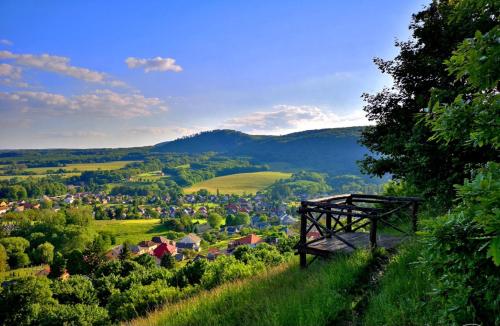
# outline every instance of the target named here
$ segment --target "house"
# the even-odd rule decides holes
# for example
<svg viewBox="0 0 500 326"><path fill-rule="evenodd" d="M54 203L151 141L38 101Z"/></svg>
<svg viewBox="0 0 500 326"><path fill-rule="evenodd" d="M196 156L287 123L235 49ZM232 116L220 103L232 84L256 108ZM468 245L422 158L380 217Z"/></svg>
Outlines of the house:
<svg viewBox="0 0 500 326"><path fill-rule="evenodd" d="M22 206L17 206L14 211L17 212L23 212L25 208L25 207L21 205Z"/></svg>
<svg viewBox="0 0 500 326"><path fill-rule="evenodd" d="M68 204L72 204L73 203L75 199L74 198L72 195L68 195L64 200L64 203Z"/></svg>
<svg viewBox="0 0 500 326"><path fill-rule="evenodd" d="M201 238L196 235L197 234L191 233L190 233L183 238L177 242L177 249L180 251L187 249L196 250L194 251L199 251L200 249Z"/></svg>
<svg viewBox="0 0 500 326"><path fill-rule="evenodd" d="M215 260L218 256L223 255L227 253L225 250L221 250L213 247L208 249L207 258L207 259L211 261Z"/></svg>
<svg viewBox="0 0 500 326"><path fill-rule="evenodd" d="M141 250L146 251L150 253L158 247L158 244L152 241L148 240L143 240L145 241L141 241L138 245L141 249Z"/></svg>
<svg viewBox="0 0 500 326"><path fill-rule="evenodd" d="M177 254L177 248L173 245L166 243L162 243L153 250L153 254L156 258L158 263L165 254L172 255L172 256Z"/></svg>
<svg viewBox="0 0 500 326"><path fill-rule="evenodd" d="M248 245L252 247L254 247L259 243L263 241L259 236L254 234L251 234L244 237L235 240L230 242L228 245L228 250L233 249L241 245Z"/></svg>
<svg viewBox="0 0 500 326"><path fill-rule="evenodd" d="M238 226L229 226L225 228L221 228L221 231L224 232L224 231L227 232L228 235L233 235L240 232L240 227Z"/></svg>
<svg viewBox="0 0 500 326"><path fill-rule="evenodd" d="M183 253L177 253L175 256L176 261L180 261L184 260L185 257Z"/></svg>
<svg viewBox="0 0 500 326"><path fill-rule="evenodd" d="M153 238L152 236L152 241L156 243L156 244L160 244L164 243L169 244L175 246L176 244L177 243L173 240L170 240L162 236L154 236Z"/></svg>
<svg viewBox="0 0 500 326"><path fill-rule="evenodd" d="M251 219L251 225L254 227L259 223L261 222L261 217L258 215L254 215Z"/></svg>
<svg viewBox="0 0 500 326"><path fill-rule="evenodd" d="M280 224L285 225L292 225L298 222L298 219L294 218L291 216L287 214L283 214L285 215L280 216L279 221L280 219Z"/></svg>
<svg viewBox="0 0 500 326"><path fill-rule="evenodd" d="M7 206L3 206L5 207L0 207L0 215L5 214L7 211L8 213L9 207Z"/></svg>
<svg viewBox="0 0 500 326"><path fill-rule="evenodd" d="M119 256L122 250L123 246L124 245L118 245L114 247L105 254L106 257L110 260L114 259L118 259Z"/></svg>

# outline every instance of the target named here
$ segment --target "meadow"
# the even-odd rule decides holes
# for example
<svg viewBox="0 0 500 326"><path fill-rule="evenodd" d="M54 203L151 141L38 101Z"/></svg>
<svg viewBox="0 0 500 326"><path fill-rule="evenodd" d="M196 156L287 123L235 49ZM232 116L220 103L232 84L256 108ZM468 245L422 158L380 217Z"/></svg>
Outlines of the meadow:
<svg viewBox="0 0 500 326"><path fill-rule="evenodd" d="M120 244L127 240L135 244L143 240L150 240L152 236L166 236L169 232L165 226L160 223L160 219L140 219L136 220L98 220L94 221L93 228L97 231L103 231L110 232L116 236L116 243Z"/></svg>
<svg viewBox="0 0 500 326"><path fill-rule="evenodd" d="M138 162L136 161L110 161L112 162L94 163L80 163L68 164L63 167L47 167L27 168L26 171L30 171L39 174L47 174L47 171L53 171L61 169L67 172L82 172L86 171L109 170L114 170L122 168L131 163Z"/></svg>
<svg viewBox="0 0 500 326"><path fill-rule="evenodd" d="M218 190L220 194L252 194L267 187L279 179L286 179L291 177L291 173L276 172L270 171L265 172L243 173L229 175L225 176L217 177L197 183L189 187L184 188L184 193L193 193L205 188L211 193L217 193Z"/></svg>
<svg viewBox="0 0 500 326"><path fill-rule="evenodd" d="M27 168L23 170L25 171L35 173L34 175L0 175L0 180L7 180L13 178L17 178L24 179L32 177L37 178L45 177L56 171L61 170L66 171L63 173L56 173L63 177L68 177L77 176L86 171L109 170L115 170L120 169L126 166L127 164L136 162L138 161L110 161L112 162L94 163L80 163L68 164L62 167L45 167ZM4 173L8 165L0 165L0 174Z"/></svg>
<svg viewBox="0 0 500 326"><path fill-rule="evenodd" d="M356 286L357 282L363 277L373 260L373 256L368 251L359 251L350 256L340 255L330 260L320 260L315 262L306 270L300 269L296 257L289 262L255 276L251 278L225 284L216 289L166 307L144 318L131 321L131 325L266 325L324 325L340 323L350 318L350 313L354 300L354 296L350 294Z"/></svg>

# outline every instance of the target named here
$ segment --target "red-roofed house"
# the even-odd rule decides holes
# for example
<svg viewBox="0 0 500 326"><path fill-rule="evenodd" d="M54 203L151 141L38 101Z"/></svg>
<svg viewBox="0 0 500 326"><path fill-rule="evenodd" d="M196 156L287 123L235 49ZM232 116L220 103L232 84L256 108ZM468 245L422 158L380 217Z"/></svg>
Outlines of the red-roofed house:
<svg viewBox="0 0 500 326"><path fill-rule="evenodd" d="M157 259L161 260L161 259L165 254L174 255L177 253L177 249L175 246L165 243L161 243L157 248L153 250L153 254Z"/></svg>
<svg viewBox="0 0 500 326"><path fill-rule="evenodd" d="M237 239L233 241L228 244L228 249L233 249L241 245L248 245L252 247L254 247L259 243L263 241L259 236L254 234L251 234L244 237Z"/></svg>

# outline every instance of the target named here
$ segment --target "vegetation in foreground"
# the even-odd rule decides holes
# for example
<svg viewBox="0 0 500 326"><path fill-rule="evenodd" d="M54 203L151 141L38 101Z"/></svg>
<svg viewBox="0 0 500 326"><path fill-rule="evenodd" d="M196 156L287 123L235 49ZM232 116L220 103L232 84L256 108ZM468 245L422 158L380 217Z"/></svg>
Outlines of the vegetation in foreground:
<svg viewBox="0 0 500 326"><path fill-rule="evenodd" d="M291 174L287 173L268 171L263 172L243 173L217 177L193 184L193 185L183 189L187 193L194 193L200 190L205 189L211 193L230 194L248 194L255 193L266 188L278 180L290 178Z"/></svg>
<svg viewBox="0 0 500 326"><path fill-rule="evenodd" d="M314 262L307 270L300 269L296 259L250 279L224 285L211 292L207 292L175 305L166 307L160 311L154 313L143 319L133 321L131 325L291 325L324 325L334 322L350 311L352 300L349 293L366 271L373 259L372 255L365 251L360 251L351 256L340 255L331 260Z"/></svg>

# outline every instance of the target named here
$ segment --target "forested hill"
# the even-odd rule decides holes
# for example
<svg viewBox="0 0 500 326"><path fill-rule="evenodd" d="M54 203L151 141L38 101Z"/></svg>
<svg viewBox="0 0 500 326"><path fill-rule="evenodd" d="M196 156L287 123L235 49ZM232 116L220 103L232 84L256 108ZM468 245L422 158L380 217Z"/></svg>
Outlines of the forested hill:
<svg viewBox="0 0 500 326"><path fill-rule="evenodd" d="M359 169L355 161L362 159L363 155L367 153L367 149L358 144L358 139L363 127L351 127L347 128L336 128L304 131L281 136L249 135L235 130L216 130L204 132L191 136L158 144L153 147L151 151L187 153L193 154L212 151L234 156L249 156L259 163L278 164L284 167L312 169L337 174L359 174Z"/></svg>

